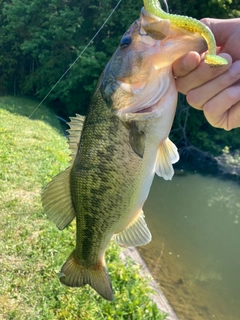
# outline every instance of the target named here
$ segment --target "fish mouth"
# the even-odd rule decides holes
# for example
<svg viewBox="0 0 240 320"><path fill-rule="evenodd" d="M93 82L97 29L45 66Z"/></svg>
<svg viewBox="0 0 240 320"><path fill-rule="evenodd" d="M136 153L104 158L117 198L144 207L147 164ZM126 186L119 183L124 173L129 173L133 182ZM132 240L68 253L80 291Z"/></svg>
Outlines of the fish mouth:
<svg viewBox="0 0 240 320"><path fill-rule="evenodd" d="M116 115L123 121L127 121L126 122L135 120L142 121L154 118L160 116L162 112L161 111L161 106L160 108L161 102L161 98L156 104L149 106L144 107L135 111L132 111L128 109L124 109L122 110L116 111Z"/></svg>
<svg viewBox="0 0 240 320"><path fill-rule="evenodd" d="M131 91L130 94L128 90L129 95L129 99L125 103L125 107L119 110L116 110L115 113L121 120L126 121L138 120L140 121L147 120L152 118L159 117L162 113L164 107L162 103L164 97L169 88L171 80L170 77L162 77L160 74L158 78L153 82L151 82L142 86L141 90L137 90L137 92ZM126 92L124 89L126 84L122 83L122 89Z"/></svg>
<svg viewBox="0 0 240 320"><path fill-rule="evenodd" d="M150 106L152 107L148 107L146 108L135 112L136 114L143 113L150 113L154 111L154 106Z"/></svg>

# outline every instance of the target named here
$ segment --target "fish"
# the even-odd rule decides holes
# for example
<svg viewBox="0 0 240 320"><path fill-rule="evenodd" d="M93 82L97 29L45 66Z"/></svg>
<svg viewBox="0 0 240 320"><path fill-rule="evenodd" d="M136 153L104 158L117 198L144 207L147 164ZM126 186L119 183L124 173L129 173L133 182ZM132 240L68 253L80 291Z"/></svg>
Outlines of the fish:
<svg viewBox="0 0 240 320"><path fill-rule="evenodd" d="M141 246L151 242L151 234L147 226L142 208L150 189L155 173L166 180L172 179L174 172L172 164L176 163L179 158L177 148L168 137L176 111L177 93L172 67L173 62L191 50L202 52L206 49L205 40L199 35L171 25L168 21L147 13L143 8L139 18L133 23L122 37L116 50L100 77L86 116L77 115L71 118L69 133L69 143L72 158L68 168L53 178L43 191L42 198L43 207L49 219L62 231L76 218L76 246L62 267L59 276L61 283L71 287L81 287L88 284L105 299L111 301L114 297L112 286L104 256L108 243L112 239L121 246Z"/></svg>

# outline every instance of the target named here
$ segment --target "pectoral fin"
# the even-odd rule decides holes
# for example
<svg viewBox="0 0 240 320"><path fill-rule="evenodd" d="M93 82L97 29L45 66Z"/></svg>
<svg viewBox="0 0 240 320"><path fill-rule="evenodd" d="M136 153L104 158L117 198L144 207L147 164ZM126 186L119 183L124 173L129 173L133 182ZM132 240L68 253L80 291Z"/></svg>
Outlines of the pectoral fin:
<svg viewBox="0 0 240 320"><path fill-rule="evenodd" d="M145 137L144 132L143 132L138 128L136 123L133 121L131 124L129 134L129 141L132 148L135 153L142 158L144 154L145 144Z"/></svg>
<svg viewBox="0 0 240 320"><path fill-rule="evenodd" d="M67 225L71 223L75 216L75 211L72 202L70 190L70 176L71 166L63 172L54 177L52 181L48 184L44 191L42 195L42 205L50 220L53 221L60 230L64 229Z"/></svg>
<svg viewBox="0 0 240 320"><path fill-rule="evenodd" d="M151 240L151 234L149 230L145 221L143 212L144 211L140 210L136 217L130 223L122 232L118 233L113 236L114 241L118 243L121 246L127 247L132 246L139 246L144 245L150 242Z"/></svg>
<svg viewBox="0 0 240 320"><path fill-rule="evenodd" d="M158 149L158 152L156 162L155 171L158 176L162 177L166 180L171 180L173 176L174 172L172 164L177 162L179 159L179 155L177 149L177 148L174 143L173 144L169 138L166 139L166 140L161 143Z"/></svg>

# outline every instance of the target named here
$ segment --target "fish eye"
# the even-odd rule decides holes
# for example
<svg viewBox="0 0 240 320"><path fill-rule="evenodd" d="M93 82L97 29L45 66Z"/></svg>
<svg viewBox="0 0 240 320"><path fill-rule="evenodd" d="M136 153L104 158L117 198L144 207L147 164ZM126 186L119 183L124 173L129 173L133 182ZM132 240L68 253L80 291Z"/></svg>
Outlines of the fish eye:
<svg viewBox="0 0 240 320"><path fill-rule="evenodd" d="M120 49L124 49L128 47L131 43L131 38L128 34L128 36L124 36L120 41Z"/></svg>

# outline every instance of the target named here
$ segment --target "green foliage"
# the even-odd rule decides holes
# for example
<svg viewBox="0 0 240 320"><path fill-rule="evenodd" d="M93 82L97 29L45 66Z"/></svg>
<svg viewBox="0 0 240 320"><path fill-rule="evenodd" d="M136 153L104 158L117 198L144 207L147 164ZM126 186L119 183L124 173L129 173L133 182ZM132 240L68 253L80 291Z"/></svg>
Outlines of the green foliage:
<svg viewBox="0 0 240 320"><path fill-rule="evenodd" d="M27 118L38 104L34 101L24 99L7 97L0 99L0 133L1 137L0 152L0 245L0 319L6 320L41 319L73 320L78 319L90 320L95 319L101 320L112 319L166 319L165 315L161 314L154 303L148 297L149 290L146 280L139 276L139 269L130 262L126 263L120 260L119 255L120 249L111 242L106 255L116 299L112 302L105 301L88 286L81 288L71 288L61 285L56 274L74 246L75 238L75 225L73 224L61 232L48 220L42 209L40 199L42 187L56 174L66 168L69 159L66 138L62 135L60 126L54 114L43 106L35 112L31 119Z"/></svg>
<svg viewBox="0 0 240 320"><path fill-rule="evenodd" d="M238 17L240 8L238 0L219 0L201 1L191 0L193 1L173 0L169 0L168 3L171 14L172 13L184 15L191 16L195 18L200 19L204 17L221 18ZM162 6L164 9L164 4Z"/></svg>
<svg viewBox="0 0 240 320"><path fill-rule="evenodd" d="M2 3L2 35L0 35L0 43L4 44L4 49L1 53L0 60L0 82L2 86L0 90L3 94L10 93L37 96L40 100L44 97L75 60L101 26L116 4L116 1L107 0L103 2L98 0L81 1L81 6L78 0L53 0L49 1L35 0L31 1L25 0L13 0ZM120 7L101 31L89 48L62 80L49 97L48 101L51 102L58 114L63 115L86 111L97 80L118 43L119 39L129 26L139 15L142 4L143 3L139 0L133 4L128 3Z"/></svg>
<svg viewBox="0 0 240 320"><path fill-rule="evenodd" d="M220 157L221 163L226 164L228 168L230 167L234 172L234 174L237 174L239 170L240 166L240 154L239 150L233 151L235 152L230 152L230 150L228 146L226 146L222 151L222 153Z"/></svg>

